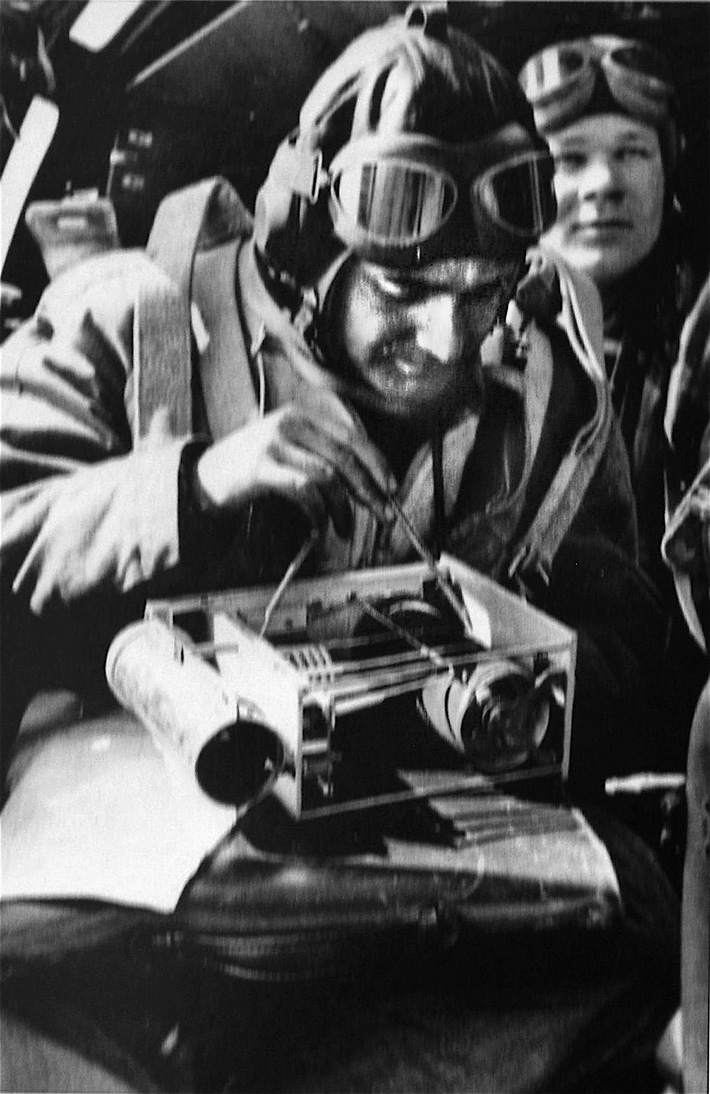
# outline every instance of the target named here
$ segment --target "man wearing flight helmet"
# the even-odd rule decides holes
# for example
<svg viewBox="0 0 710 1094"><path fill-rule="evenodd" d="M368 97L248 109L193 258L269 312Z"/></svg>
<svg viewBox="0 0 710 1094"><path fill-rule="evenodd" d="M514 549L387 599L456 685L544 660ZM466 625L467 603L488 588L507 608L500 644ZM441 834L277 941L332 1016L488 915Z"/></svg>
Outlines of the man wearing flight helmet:
<svg viewBox="0 0 710 1094"><path fill-rule="evenodd" d="M410 559L411 541L397 514L428 544L446 549L528 594L579 630L572 776L576 787L597 793L605 774L642 762L645 679L653 669L654 614L633 560L635 530L623 449L611 419L594 327L595 297L567 275L534 258L526 268L526 250L554 217L550 162L517 84L467 37L449 28L441 15L416 10L357 39L322 77L302 108L299 130L280 146L257 202L253 231L236 195L219 192L196 265L218 252L231 257L229 310L241 333L219 381L201 363L226 335L203 297L193 348L202 366L190 386L192 427L170 432L164 412L178 409L175 386L141 437L141 380L134 374L135 300L163 293L166 277L141 254L118 254L89 261L50 287L34 320L8 342L3 358L3 561L7 635L43 643L42 669L50 682L59 645L51 631L61 622L61 668L74 684L66 627L116 628L153 593L277 578L313 524L321 534L308 562L322 572ZM614 999L623 1012L623 1051L650 1044L673 1009L676 971L674 902L650 856L629 836L623 857L637 866L622 883L636 941L611 961ZM590 1032L611 995L595 983L578 1022L565 1002L536 1041L523 1084L543 1085L569 1067L578 1080L591 1068L600 1044ZM654 976L647 978L648 945L654 954ZM498 327L519 282L517 303ZM487 1064L503 1067L497 1047Z"/></svg>
<svg viewBox="0 0 710 1094"><path fill-rule="evenodd" d="M673 201L673 179L678 156L677 96L667 61L654 47L642 42L613 35L600 35L552 44L530 58L521 71L520 82L534 110L537 129L546 136L557 161L558 220L546 238L576 267L583 268L595 280L603 296L647 257L658 241L664 214L670 214ZM624 206L619 197L608 197L608 206L593 219L590 209L575 207L574 177L598 149L591 144L593 133L599 141L615 145L630 193ZM624 185L617 177L617 190Z"/></svg>
<svg viewBox="0 0 710 1094"><path fill-rule="evenodd" d="M570 265L589 274L600 290L604 312L605 362L614 404L628 453L637 512L640 564L658 587L667 617L666 661L657 712L669 745L661 762L677 768L684 765L688 725L706 671L702 659L689 643L668 573L661 560L660 545L664 527L664 465L666 454L663 417L670 372L676 356L683 315L691 301L690 272L681 250L680 212L675 194L680 138L677 94L666 58L649 43L612 35L598 35L554 43L528 59L519 78L534 111L537 127L549 142L556 166L557 220L543 240Z"/></svg>
<svg viewBox="0 0 710 1094"><path fill-rule="evenodd" d="M3 357L3 564L10 612L44 640L55 610L90 627L98 622L87 606L97 591L121 613L129 595L182 584L205 587L278 578L311 524L323 532L310 563L327 571L403 560L413 553L402 523L394 519L393 496L422 538L519 587L534 587L539 599L581 632L572 777L598 789L604 775L648 757L643 712L652 612L633 565L634 533L617 436L610 426L604 386L583 314L585 290L564 277L565 300L549 277L527 275L518 293L547 317L548 337L521 312L480 348L507 305L523 270L526 248L553 219L550 161L515 82L465 37L430 20L420 27L396 21L359 38L324 75L304 104L299 132L281 145L257 202L253 234L243 239L248 216L232 193L215 219L220 232L232 216L243 236L234 248L240 328L228 382L208 382L205 368L188 423L172 438L164 428L166 409L175 416L174 394L157 401L151 430L138 446L132 301L163 285L142 253L98 258L50 286L34 320L7 343ZM615 600L620 588L640 601L622 625ZM48 367L67 347L82 366ZM557 328L557 311L576 350Z"/></svg>

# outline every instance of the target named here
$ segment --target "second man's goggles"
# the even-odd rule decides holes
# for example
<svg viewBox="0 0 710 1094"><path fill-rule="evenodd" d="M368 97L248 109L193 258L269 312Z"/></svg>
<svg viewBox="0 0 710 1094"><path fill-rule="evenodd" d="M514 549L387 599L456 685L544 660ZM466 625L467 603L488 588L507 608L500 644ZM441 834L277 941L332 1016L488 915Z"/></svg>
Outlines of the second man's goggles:
<svg viewBox="0 0 710 1094"><path fill-rule="evenodd" d="M534 111L537 126L543 133L572 121L581 115L591 100L601 73L614 100L631 115L654 125L668 117L674 93L666 60L652 46L636 41L599 36L591 38L561 42L542 50L529 59L521 71L519 82Z"/></svg>
<svg viewBox="0 0 710 1094"><path fill-rule="evenodd" d="M335 156L328 171L324 172L318 151L309 160L300 149L291 148L299 162L300 183L291 178L295 190L315 204L322 190L328 190L330 214L336 236L359 256L373 261L398 265L423 262L440 255L448 227L460 235L466 250L494 256L515 249L523 249L554 222L556 211L553 182L554 166L549 153L531 148L529 139L519 127L511 125L487 139L467 144L447 144L411 133L389 137L369 136L350 142Z"/></svg>

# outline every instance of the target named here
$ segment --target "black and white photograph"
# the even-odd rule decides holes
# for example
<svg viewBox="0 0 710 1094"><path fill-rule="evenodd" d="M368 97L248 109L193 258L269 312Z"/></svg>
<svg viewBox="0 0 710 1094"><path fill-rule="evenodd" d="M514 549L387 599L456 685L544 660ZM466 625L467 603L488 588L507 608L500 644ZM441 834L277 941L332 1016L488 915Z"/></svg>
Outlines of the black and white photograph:
<svg viewBox="0 0 710 1094"><path fill-rule="evenodd" d="M0 345L0 1091L262 1094L710 1094L710 0L0 0Z"/></svg>

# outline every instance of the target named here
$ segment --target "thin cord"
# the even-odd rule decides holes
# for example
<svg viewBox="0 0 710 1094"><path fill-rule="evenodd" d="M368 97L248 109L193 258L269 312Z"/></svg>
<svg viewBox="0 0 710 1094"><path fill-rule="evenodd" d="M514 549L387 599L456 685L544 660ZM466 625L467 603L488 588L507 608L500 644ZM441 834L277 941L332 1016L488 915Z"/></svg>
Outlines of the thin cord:
<svg viewBox="0 0 710 1094"><path fill-rule="evenodd" d="M259 417L263 419L265 412L266 388L265 371L262 350L265 342L266 334L265 324L262 321L256 336L251 345L250 349L250 353L257 370L258 380L258 401Z"/></svg>
<svg viewBox="0 0 710 1094"><path fill-rule="evenodd" d="M353 598L366 614L405 641L438 668L444 668L453 674L454 670L452 662L443 658L438 652L418 639L406 629L398 624L368 601L354 593Z"/></svg>
<svg viewBox="0 0 710 1094"><path fill-rule="evenodd" d="M302 544L297 553L287 568L283 576L266 607L261 627L259 633L259 638L264 636L276 607L282 598L288 586L300 569L320 535L318 528L313 528L309 536Z"/></svg>
<svg viewBox="0 0 710 1094"><path fill-rule="evenodd" d="M438 557L445 548L445 526L446 520L443 481L443 442L440 420L436 420L431 439L433 490L434 512L434 554Z"/></svg>
<svg viewBox="0 0 710 1094"><path fill-rule="evenodd" d="M249 348L250 357L256 367L258 383L258 408L259 418L263 419L265 414L266 392L266 380L262 349L266 338L266 327L262 320L258 331ZM248 510L245 534L246 542L250 539L252 527L254 508L254 503L250 502Z"/></svg>
<svg viewBox="0 0 710 1094"><path fill-rule="evenodd" d="M427 565L435 578L440 589L462 624L466 633L470 633L471 624L466 607L462 600L454 591L449 580L441 571L434 555L424 543L412 524L395 494L390 494L388 498L390 504L394 510L410 542L419 556Z"/></svg>

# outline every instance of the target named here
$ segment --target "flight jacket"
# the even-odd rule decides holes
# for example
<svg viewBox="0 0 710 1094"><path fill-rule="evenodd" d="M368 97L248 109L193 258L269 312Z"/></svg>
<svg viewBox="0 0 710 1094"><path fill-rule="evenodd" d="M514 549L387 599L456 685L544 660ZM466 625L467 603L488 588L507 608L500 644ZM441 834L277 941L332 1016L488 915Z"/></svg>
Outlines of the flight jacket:
<svg viewBox="0 0 710 1094"><path fill-rule="evenodd" d="M189 426L168 400L146 419L136 378L137 300L170 298L171 280L155 261L142 251L120 251L92 258L63 273L46 291L33 317L2 348L0 437L3 751L6 755L22 709L33 691L58 684L100 696L105 650L118 629L141 614L147 597L277 579L294 552L287 529L304 532L265 503L259 513L200 521L192 509L186 469L213 438L290 399L307 399L310 385L335 383L259 280L248 235L203 240L203 253L222 256L234 287L232 312L244 349L231 363L241 400L215 428L210 419L209 383L200 369L212 336L202 308L192 308ZM446 550L516 590L578 631L578 652L570 779L581 794L598 794L605 776L653 764L653 742L647 731L663 629L658 603L636 564L636 526L627 460L610 405L601 356L601 310L583 287L584 304L570 319L570 274L558 265L556 285L563 286L558 314L528 292L530 307L510 305L507 328L495 330L481 349L486 393L483 413L462 412L442 438ZM312 561L320 572L412 560L411 545L398 529L377 526L370 514L356 506L353 536L345 543L329 529ZM425 541L433 536L432 453L425 445L400 483L400 501ZM246 541L246 525L258 529L254 544ZM258 321L259 369L255 369L255 330Z"/></svg>

